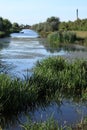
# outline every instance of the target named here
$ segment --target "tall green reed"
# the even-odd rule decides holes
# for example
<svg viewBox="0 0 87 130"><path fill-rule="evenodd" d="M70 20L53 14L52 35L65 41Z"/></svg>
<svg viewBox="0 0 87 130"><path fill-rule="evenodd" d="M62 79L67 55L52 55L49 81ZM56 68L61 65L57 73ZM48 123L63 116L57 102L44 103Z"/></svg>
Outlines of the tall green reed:
<svg viewBox="0 0 87 130"><path fill-rule="evenodd" d="M67 44L68 43L75 43L76 39L77 41L76 34L74 32L66 31L60 31L56 32L52 32L52 33L48 35L47 39L49 43L51 46L52 47L56 47L61 43Z"/></svg>
<svg viewBox="0 0 87 130"><path fill-rule="evenodd" d="M29 106L33 106L37 103L42 99L46 100L50 98L48 97L53 97L53 95L56 95L60 93L60 96L62 93L62 95L66 93L72 96L74 95L76 96L78 95L82 97L80 98L87 99L87 61L79 60L75 61L71 63L65 60L64 58L60 57L50 57L47 59L45 59L37 63L36 67L34 69L33 75L27 80L23 81L25 80L22 81L18 79L12 79L8 76L4 74L0 74L0 111L1 113L5 113L10 111L10 113L17 112L23 110L28 109Z"/></svg>
<svg viewBox="0 0 87 130"><path fill-rule="evenodd" d="M47 92L54 93L58 90L63 92L67 92L66 91L69 93L71 92L73 94L77 94L77 92L80 96L84 90L85 91L87 87L87 61L83 61L79 60L75 61L72 63L70 63L64 59L60 57L51 57L53 58L49 58L42 61L38 63L34 71L34 79L36 83L37 83L40 90L41 91L44 93L49 93Z"/></svg>

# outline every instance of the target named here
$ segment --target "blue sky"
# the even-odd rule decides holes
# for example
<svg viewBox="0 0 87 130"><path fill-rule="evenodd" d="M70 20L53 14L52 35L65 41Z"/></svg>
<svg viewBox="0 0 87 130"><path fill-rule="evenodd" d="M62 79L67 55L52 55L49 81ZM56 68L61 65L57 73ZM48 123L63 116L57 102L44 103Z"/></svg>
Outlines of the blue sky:
<svg viewBox="0 0 87 130"><path fill-rule="evenodd" d="M20 24L27 24L31 25L37 23L46 21L47 18L52 16L59 17L60 19L60 21L67 21L71 20L72 21L76 19L76 10L78 7L79 13L79 18L84 19L82 18L87 18L87 0L0 0L0 15L1 17L9 19L12 22L16 22Z"/></svg>

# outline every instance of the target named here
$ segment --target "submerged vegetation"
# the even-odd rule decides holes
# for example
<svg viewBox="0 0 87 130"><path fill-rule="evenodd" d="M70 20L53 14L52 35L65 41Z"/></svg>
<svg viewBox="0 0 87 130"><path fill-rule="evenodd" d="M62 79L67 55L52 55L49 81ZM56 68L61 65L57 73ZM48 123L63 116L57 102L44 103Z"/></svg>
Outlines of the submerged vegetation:
<svg viewBox="0 0 87 130"><path fill-rule="evenodd" d="M74 125L69 126L68 127L65 123L64 126L58 125L58 122L56 121L51 117L50 118L43 122L42 121L40 122L34 122L33 124L31 120L30 120L26 122L26 123L21 125L21 126L23 129L24 130L87 130L87 118L86 118L82 121L81 122L76 124L77 125L72 126Z"/></svg>
<svg viewBox="0 0 87 130"><path fill-rule="evenodd" d="M49 119L43 122L41 121L42 122L37 122L31 123L33 122L29 120L28 122L23 125L22 126L23 130L63 130L67 129L68 130L72 130L71 127L65 126L63 127L58 125L58 122L56 121L51 117Z"/></svg>

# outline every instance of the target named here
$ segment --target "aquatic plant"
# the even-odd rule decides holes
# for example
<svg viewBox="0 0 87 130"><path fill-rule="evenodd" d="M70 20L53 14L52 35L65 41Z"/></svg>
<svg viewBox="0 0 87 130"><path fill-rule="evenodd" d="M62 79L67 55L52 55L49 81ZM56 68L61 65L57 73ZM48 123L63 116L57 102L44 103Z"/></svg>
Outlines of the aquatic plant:
<svg viewBox="0 0 87 130"><path fill-rule="evenodd" d="M87 61L84 61L78 60L71 63L70 63L64 59L60 57L51 57L49 58L44 60L40 62L38 62L36 68L34 70L34 80L36 83L40 91L41 94L41 90L44 95L44 93L47 94L55 93L57 90L61 92L62 92L66 93L65 92L73 94L71 95L79 94L77 95L82 95L82 92L86 90L87 84Z"/></svg>
<svg viewBox="0 0 87 130"><path fill-rule="evenodd" d="M41 122L43 121L37 122L33 122L30 120L29 120L25 123L20 126L24 129L22 130L87 130L87 118L85 118L80 122L75 125L67 126L69 125L64 124L64 126L59 125L61 126L59 126L57 121L56 121L51 117L48 118L50 119L46 119L48 120Z"/></svg>
<svg viewBox="0 0 87 130"><path fill-rule="evenodd" d="M51 45L52 46L56 46L54 45L58 46L60 42L61 43L65 43L63 44L70 43L75 43L76 39L76 34L74 32L66 31L59 31L57 32L52 32L52 33L48 35L47 39L48 41Z"/></svg>
<svg viewBox="0 0 87 130"><path fill-rule="evenodd" d="M56 121L51 117L49 118L45 121L41 122L43 121L37 122L33 122L30 120L29 120L24 124L20 126L24 129L22 130L72 130L72 128L68 126L64 125L66 126L59 126L57 121Z"/></svg>
<svg viewBox="0 0 87 130"><path fill-rule="evenodd" d="M51 99L49 98L53 98L55 96L62 95L60 94L64 95L66 94L72 96L70 97L76 96L80 96L82 100L83 99L87 99L87 61L79 60L75 61L71 63L65 60L64 58L60 57L50 57L48 58L43 60L37 63L36 68L35 66L33 74L29 79L21 81L20 79L12 79L8 76L4 74L1 74L0 77L0 113L12 113L17 112L28 109L28 108L40 103L42 99L44 101L46 100L50 101Z"/></svg>
<svg viewBox="0 0 87 130"><path fill-rule="evenodd" d="M27 108L27 105L30 105L34 103L35 100L36 102L37 98L37 90L34 89L37 89L33 87L35 87L35 85L33 86L34 85L31 86L29 81L26 82L25 80L24 82L19 80L20 79L16 79L12 80L10 77L3 74L1 74L0 77L0 112L3 113L3 112L5 113L9 113L10 110L10 113L14 113Z"/></svg>

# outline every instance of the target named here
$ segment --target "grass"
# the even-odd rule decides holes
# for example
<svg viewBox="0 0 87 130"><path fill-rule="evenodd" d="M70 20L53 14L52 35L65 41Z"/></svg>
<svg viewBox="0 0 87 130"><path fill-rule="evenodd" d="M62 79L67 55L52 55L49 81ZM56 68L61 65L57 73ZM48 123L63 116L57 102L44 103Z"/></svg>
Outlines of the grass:
<svg viewBox="0 0 87 130"><path fill-rule="evenodd" d="M14 113L24 109L26 109L27 105L30 105L34 103L35 100L36 102L37 98L37 90L35 90L35 84L33 87L33 85L31 86L30 82L26 81L28 82L24 81L25 82L18 80L20 79L15 79L13 80L8 76L1 74L0 77L0 113Z"/></svg>
<svg viewBox="0 0 87 130"><path fill-rule="evenodd" d="M55 120L51 117L46 120L47 121L41 122L43 121L37 122L33 122L30 120L29 120L25 123L20 126L24 129L22 130L87 130L87 118L85 118L80 122L73 126L74 125L69 126L65 124L64 125L64 126L61 125L59 126L57 121Z"/></svg>
<svg viewBox="0 0 87 130"><path fill-rule="evenodd" d="M78 60L73 62L74 63L70 63L64 59L60 57L51 57L49 58L44 60L40 62L38 62L34 70L34 72L32 76L29 80L21 81L18 79L16 79L12 80L9 76L2 74L0 76L0 113L12 112L17 112L23 110L28 109L29 105L30 107L40 102L42 99L41 97L43 97L44 101L47 100L51 100L49 99L55 95L59 96L58 95L58 93L66 94L72 96L70 97L77 96L81 96L82 99L86 100L87 98L87 61L82 61Z"/></svg>
<svg viewBox="0 0 87 130"><path fill-rule="evenodd" d="M65 44L71 43L75 43L76 39L76 34L73 32L69 31L65 31L61 32L63 31L59 31L57 32L53 32L48 35L47 39L51 46L52 47L56 46L57 48L58 46L58 45L62 43Z"/></svg>
<svg viewBox="0 0 87 130"><path fill-rule="evenodd" d="M87 31L72 31L76 33L76 36L84 39L85 38L87 38Z"/></svg>
<svg viewBox="0 0 87 130"><path fill-rule="evenodd" d="M72 128L67 126L61 127L63 126L59 126L57 121L55 121L51 116L50 118L43 122L42 121L40 122L33 122L30 120L24 124L22 125L21 125L23 129L24 130L72 130Z"/></svg>
<svg viewBox="0 0 87 130"><path fill-rule="evenodd" d="M48 34L47 38L48 42L51 46L52 47L54 48L55 46L55 48L59 46L61 43L64 44L71 44L71 43L83 45L87 46L87 31L59 31L57 32L53 32L49 34Z"/></svg>
<svg viewBox="0 0 87 130"><path fill-rule="evenodd" d="M64 59L60 57L53 57L42 61L43 62L38 63L35 69L34 74L34 79L38 85L38 86L40 90L43 94L46 93L50 93L48 94L54 93L58 90L59 92L63 92L66 93L64 92L71 93L72 95L79 94L77 95L82 95L84 91L85 92L86 92L87 86L87 61L82 61L78 60L70 64L69 62Z"/></svg>
<svg viewBox="0 0 87 130"><path fill-rule="evenodd" d="M87 31L71 31L74 32L76 35L77 39L76 43L79 44L81 44L87 46Z"/></svg>

